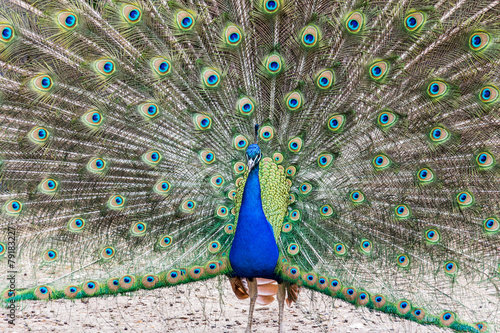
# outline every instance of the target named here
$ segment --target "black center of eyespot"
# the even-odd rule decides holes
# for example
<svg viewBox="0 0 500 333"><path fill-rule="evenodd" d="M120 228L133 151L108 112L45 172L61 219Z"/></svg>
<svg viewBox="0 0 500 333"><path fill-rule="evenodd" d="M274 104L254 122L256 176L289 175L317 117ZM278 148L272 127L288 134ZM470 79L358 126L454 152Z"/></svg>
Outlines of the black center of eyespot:
<svg viewBox="0 0 500 333"><path fill-rule="evenodd" d="M200 272L200 270L199 269L195 269L194 272L194 274L199 274Z"/></svg>
<svg viewBox="0 0 500 333"><path fill-rule="evenodd" d="M409 27L411 28L415 27L416 23L417 25L417 20L412 16L408 18L407 21Z"/></svg>
<svg viewBox="0 0 500 333"><path fill-rule="evenodd" d="M89 289L94 289L95 287L96 286L92 283L88 283L87 286Z"/></svg>
<svg viewBox="0 0 500 333"><path fill-rule="evenodd" d="M320 284L325 284L326 282L326 280L325 279L321 279L319 280Z"/></svg>
<svg viewBox="0 0 500 333"><path fill-rule="evenodd" d="M401 303L401 308L403 308L403 309L407 307L407 303L406 302L402 302L404 303Z"/></svg>
<svg viewBox="0 0 500 333"><path fill-rule="evenodd" d="M336 287L338 284L338 282L337 281L333 281L332 284L332 286Z"/></svg>
<svg viewBox="0 0 500 333"><path fill-rule="evenodd" d="M190 17L186 17L182 19L182 24L184 27L188 27L192 22L191 18Z"/></svg>
<svg viewBox="0 0 500 333"><path fill-rule="evenodd" d="M168 63L164 62L162 62L159 67L160 71L164 72L168 70L169 66Z"/></svg>
<svg viewBox="0 0 500 333"><path fill-rule="evenodd" d="M209 84L215 84L218 80L217 76L215 75L210 75L208 79Z"/></svg>
<svg viewBox="0 0 500 333"><path fill-rule="evenodd" d="M131 281L132 280L128 277L125 277L124 280L125 283L130 283Z"/></svg>
<svg viewBox="0 0 500 333"><path fill-rule="evenodd" d="M366 298L366 294L361 294L360 297L361 300L364 300Z"/></svg>
<svg viewBox="0 0 500 333"><path fill-rule="evenodd" d="M379 303L383 300L382 299L381 297L376 297L376 302Z"/></svg>
<svg viewBox="0 0 500 333"><path fill-rule="evenodd" d="M399 263L404 263L406 259L403 255L402 257L400 257L399 261L401 262Z"/></svg>
<svg viewBox="0 0 500 333"><path fill-rule="evenodd" d="M310 275L309 274L307 278L310 282L311 281L314 279L314 276Z"/></svg>
<svg viewBox="0 0 500 333"><path fill-rule="evenodd" d="M297 272L297 270L295 269L291 269L291 273L294 274L298 273Z"/></svg>
<svg viewBox="0 0 500 333"><path fill-rule="evenodd" d="M350 289L346 292L350 295L353 295L354 294L354 290L352 289Z"/></svg>
<svg viewBox="0 0 500 333"><path fill-rule="evenodd" d="M448 313L444 315L444 319L447 320L449 320L451 317L452 316Z"/></svg>
<svg viewBox="0 0 500 333"><path fill-rule="evenodd" d="M175 272L173 272L169 275L173 278L176 278L178 274Z"/></svg>
<svg viewBox="0 0 500 333"><path fill-rule="evenodd" d="M131 11L130 10L129 17L132 20L136 20L139 16L139 11L135 9Z"/></svg>
<svg viewBox="0 0 500 333"><path fill-rule="evenodd" d="M230 34L229 39L233 42L235 42L239 40L239 34L235 33L231 33L233 34Z"/></svg>
<svg viewBox="0 0 500 333"><path fill-rule="evenodd" d="M272 61L269 66L270 66L270 69L274 71L276 71L279 67L279 63L275 61Z"/></svg>
<svg viewBox="0 0 500 333"><path fill-rule="evenodd" d="M148 283L149 282L153 282L154 280L154 278L150 276L147 278Z"/></svg>
<svg viewBox="0 0 500 333"><path fill-rule="evenodd" d="M352 29L357 29L359 25L358 21L353 19L349 21L349 27Z"/></svg>

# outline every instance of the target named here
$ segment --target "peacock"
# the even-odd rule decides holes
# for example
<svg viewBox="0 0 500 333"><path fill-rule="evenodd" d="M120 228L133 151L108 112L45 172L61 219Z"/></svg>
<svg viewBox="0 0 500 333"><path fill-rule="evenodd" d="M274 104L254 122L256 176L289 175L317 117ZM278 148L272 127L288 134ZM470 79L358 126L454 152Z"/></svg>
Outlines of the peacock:
<svg viewBox="0 0 500 333"><path fill-rule="evenodd" d="M217 277L227 278L237 296L251 301L246 332L251 332L255 303L279 301L279 330L283 333L283 304L295 302L304 288L359 306L425 325L433 325L463 332L495 332L500 330L500 163L500 4L498 0L386 0L3 0L0 4L0 297L7 308L31 301L113 296L144 289L166 288Z"/></svg>

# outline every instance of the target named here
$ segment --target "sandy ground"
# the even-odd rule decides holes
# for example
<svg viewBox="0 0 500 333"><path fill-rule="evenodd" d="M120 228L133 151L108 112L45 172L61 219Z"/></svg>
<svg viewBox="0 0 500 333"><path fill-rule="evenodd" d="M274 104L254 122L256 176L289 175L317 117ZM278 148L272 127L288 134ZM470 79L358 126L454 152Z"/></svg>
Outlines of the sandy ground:
<svg viewBox="0 0 500 333"><path fill-rule="evenodd" d="M237 299L232 292L227 279L222 278L171 288L139 292L113 297L95 298L71 301L65 300L26 302L21 304L21 308L17 311L15 325L8 324L4 308L0 320L0 332L9 332L156 332L244 332L247 321L249 301ZM367 332L452 332L434 327L427 327L362 308L358 308L348 303L315 293L303 290L300 295L299 301L291 307L285 307L285 332ZM254 316L253 332L278 332L278 306L276 301L267 306L257 306Z"/></svg>

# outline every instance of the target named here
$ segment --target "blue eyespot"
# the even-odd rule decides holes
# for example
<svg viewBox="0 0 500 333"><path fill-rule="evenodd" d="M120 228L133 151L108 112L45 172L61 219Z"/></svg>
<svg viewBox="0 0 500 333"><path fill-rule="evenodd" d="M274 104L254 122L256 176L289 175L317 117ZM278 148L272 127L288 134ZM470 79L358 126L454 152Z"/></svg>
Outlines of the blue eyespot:
<svg viewBox="0 0 500 333"><path fill-rule="evenodd" d="M208 83L212 85L216 84L218 80L218 77L215 75L210 75L208 78Z"/></svg>
<svg viewBox="0 0 500 333"><path fill-rule="evenodd" d="M441 131L440 129L436 129L432 132L432 136L436 139L439 139L441 135Z"/></svg>
<svg viewBox="0 0 500 333"><path fill-rule="evenodd" d="M421 314L421 310L415 310L414 314L417 316L419 316Z"/></svg>
<svg viewBox="0 0 500 333"><path fill-rule="evenodd" d="M477 47L479 47L481 44L482 40L480 36L478 35L474 35L471 40L472 40L472 46Z"/></svg>
<svg viewBox="0 0 500 333"><path fill-rule="evenodd" d="M380 116L380 120L382 124L386 124L389 120L389 115L385 113Z"/></svg>
<svg viewBox="0 0 500 333"><path fill-rule="evenodd" d="M220 177L219 176L216 180L216 184L221 184L222 182L222 178Z"/></svg>
<svg viewBox="0 0 500 333"><path fill-rule="evenodd" d="M159 68L158 66L159 71L163 73L168 71L169 67L169 64L166 62L162 62L159 66Z"/></svg>
<svg viewBox="0 0 500 333"><path fill-rule="evenodd" d="M267 131L263 133L264 138L269 138L270 136L270 132Z"/></svg>
<svg viewBox="0 0 500 333"><path fill-rule="evenodd" d="M245 103L243 106L243 110L246 112L250 112L252 109L252 105L249 103Z"/></svg>
<svg viewBox="0 0 500 333"><path fill-rule="evenodd" d="M297 246L295 245L293 245L289 248L292 250L296 250L297 248Z"/></svg>
<svg viewBox="0 0 500 333"><path fill-rule="evenodd" d="M55 186L56 186L54 181L50 180L47 182L47 186L51 189L55 188Z"/></svg>
<svg viewBox="0 0 500 333"><path fill-rule="evenodd" d="M427 235L429 239L430 238L433 238L435 236L435 232L431 230L432 231L429 231Z"/></svg>
<svg viewBox="0 0 500 333"><path fill-rule="evenodd" d="M400 256L399 261L400 263L404 263L406 261L406 257L404 256Z"/></svg>
<svg viewBox="0 0 500 333"><path fill-rule="evenodd" d="M324 87L327 86L328 86L329 82L328 78L324 77L322 77L319 81L320 85Z"/></svg>
<svg viewBox="0 0 500 333"><path fill-rule="evenodd" d="M411 16L409 18L408 16L406 23L407 21L407 25L409 28L413 28L417 25L417 21L415 17Z"/></svg>
<svg viewBox="0 0 500 333"><path fill-rule="evenodd" d="M291 274L295 275L296 273L297 275L297 269L293 268L290 270Z"/></svg>
<svg viewBox="0 0 500 333"><path fill-rule="evenodd" d="M320 284L325 284L326 282L327 281L323 278L320 278L319 281Z"/></svg>
<svg viewBox="0 0 500 333"><path fill-rule="evenodd" d="M8 27L5 27L2 31L2 37L5 39L9 39L12 35L12 29Z"/></svg>
<svg viewBox="0 0 500 333"><path fill-rule="evenodd" d="M90 289L94 289L95 288L95 284L91 282L90 281L87 285L88 288Z"/></svg>
<svg viewBox="0 0 500 333"><path fill-rule="evenodd" d="M177 272L171 272L170 274L171 278L176 278L178 276Z"/></svg>
<svg viewBox="0 0 500 333"><path fill-rule="evenodd" d="M201 125L201 127L207 127L210 123L210 122L207 118L203 118L205 119L202 119L200 123Z"/></svg>
<svg viewBox="0 0 500 333"><path fill-rule="evenodd" d="M374 66L372 69L372 74L376 77L380 76L382 73L382 69L378 66Z"/></svg>
<svg viewBox="0 0 500 333"><path fill-rule="evenodd" d="M313 43L315 39L314 35L310 34L306 34L304 37L304 42L307 44L311 44Z"/></svg>
<svg viewBox="0 0 500 333"><path fill-rule="evenodd" d="M460 195L459 199L461 202L465 202L465 201L467 198L467 194L464 193Z"/></svg>
<svg viewBox="0 0 500 333"><path fill-rule="evenodd" d="M92 116L92 120L94 123L98 123L100 121L101 117L99 113L93 113Z"/></svg>
<svg viewBox="0 0 500 333"><path fill-rule="evenodd" d="M199 274L201 272L200 269L196 268L198 269L196 269L192 272L194 272L194 274Z"/></svg>
<svg viewBox="0 0 500 333"><path fill-rule="evenodd" d="M156 106L152 104L152 105L149 106L147 110L148 114L153 115L157 112L157 108Z"/></svg>
<svg viewBox="0 0 500 333"><path fill-rule="evenodd" d="M54 251L49 251L47 254L50 258L54 258L56 255Z"/></svg>
<svg viewBox="0 0 500 333"><path fill-rule="evenodd" d="M370 246L370 243L368 241L364 241L366 242L363 242L363 247L366 248Z"/></svg>
<svg viewBox="0 0 500 333"><path fill-rule="evenodd" d="M74 287L70 287L69 291L72 293L74 293L78 290Z"/></svg>
<svg viewBox="0 0 500 333"><path fill-rule="evenodd" d="M338 281L334 280L335 281L332 281L331 285L334 287L338 286Z"/></svg>
<svg viewBox="0 0 500 333"><path fill-rule="evenodd" d="M350 289L347 290L347 292L349 295L353 295L354 294L354 290L350 288Z"/></svg>
<svg viewBox="0 0 500 333"><path fill-rule="evenodd" d="M48 290L46 287L42 287L39 289L40 293L45 294L49 291Z"/></svg>
<svg viewBox="0 0 500 333"><path fill-rule="evenodd" d="M76 226L80 227L83 223L82 220L79 219L75 220L75 222Z"/></svg>
<svg viewBox="0 0 500 333"><path fill-rule="evenodd" d="M238 41L240 38L239 34L237 33L231 33L229 37L229 40L234 43Z"/></svg>
<svg viewBox="0 0 500 333"><path fill-rule="evenodd" d="M451 318L451 314L447 313L442 317L446 320L449 320Z"/></svg>
<svg viewBox="0 0 500 333"><path fill-rule="evenodd" d="M155 279L151 276L148 276L147 279L148 282L153 282L154 280Z"/></svg>
<svg viewBox="0 0 500 333"><path fill-rule="evenodd" d="M323 207L322 211L324 212L322 213L326 213L330 210L329 209L328 207Z"/></svg>
<svg viewBox="0 0 500 333"><path fill-rule="evenodd" d="M307 278L310 282L311 281L314 279L314 276L312 275L308 275Z"/></svg>
<svg viewBox="0 0 500 333"><path fill-rule="evenodd" d="M273 61L269 64L269 68L273 71L277 71L278 70L280 66L278 62L274 61Z"/></svg>
<svg viewBox="0 0 500 333"><path fill-rule="evenodd" d="M156 162L159 158L159 154L155 152L156 153L152 153L151 156L152 161Z"/></svg>
<svg viewBox="0 0 500 333"><path fill-rule="evenodd" d="M119 206L123 201L123 199L121 197L117 196L115 199L115 201Z"/></svg>
<svg viewBox="0 0 500 333"><path fill-rule="evenodd" d="M109 73L113 70L113 63L111 62L106 62L103 67L104 72Z"/></svg>
<svg viewBox="0 0 500 333"><path fill-rule="evenodd" d="M358 192L354 192L352 195L353 199L355 199L355 200L359 198L359 193Z"/></svg>
<svg viewBox="0 0 500 333"><path fill-rule="evenodd" d="M124 282L128 284L129 283L131 282L131 278L129 277L125 277L124 280Z"/></svg>
<svg viewBox="0 0 500 333"><path fill-rule="evenodd" d="M365 293L361 293L363 294L360 294L359 298L362 300L366 299L366 297L367 297Z"/></svg>
<svg viewBox="0 0 500 333"><path fill-rule="evenodd" d="M134 9L130 11L129 15L128 15L130 20L133 21L137 20L139 18L140 14L138 10Z"/></svg>
<svg viewBox="0 0 500 333"><path fill-rule="evenodd" d="M50 78L46 77L44 77L43 79L42 77L41 84L43 88L47 88L50 87L51 83L51 82Z"/></svg>
<svg viewBox="0 0 500 333"><path fill-rule="evenodd" d="M272 0L271 0L266 3L266 8L270 11L272 11L276 9L277 8L277 4L276 1Z"/></svg>
<svg viewBox="0 0 500 333"><path fill-rule="evenodd" d="M189 208L193 208L194 204L192 201L188 201L187 206Z"/></svg>
<svg viewBox="0 0 500 333"><path fill-rule="evenodd" d="M338 252L342 251L343 247L342 245L337 245L337 248L336 248Z"/></svg>
<svg viewBox="0 0 500 333"><path fill-rule="evenodd" d="M291 145L292 148L295 149L299 146L298 145L296 142L293 142Z"/></svg>
<svg viewBox="0 0 500 333"><path fill-rule="evenodd" d="M291 99L290 99L288 103L290 107L294 108L298 106L299 103L297 99L293 98Z"/></svg>
<svg viewBox="0 0 500 333"><path fill-rule="evenodd" d="M332 128L336 128L337 127L339 123L337 119L332 119L330 122L330 124Z"/></svg>
<svg viewBox="0 0 500 333"><path fill-rule="evenodd" d="M68 15L65 20L65 22L68 27L72 27L75 23L76 21L76 17L73 15Z"/></svg>
<svg viewBox="0 0 500 333"><path fill-rule="evenodd" d="M186 17L184 17L181 22L181 25L185 28L189 27L192 23L192 19L188 16Z"/></svg>
<svg viewBox="0 0 500 333"><path fill-rule="evenodd" d="M359 27L359 24L357 20L356 20L353 19L348 22L348 25L350 29L355 30Z"/></svg>
<svg viewBox="0 0 500 333"><path fill-rule="evenodd" d="M429 89L431 94L433 94L433 95L438 93L440 89L439 85L437 83L433 83L430 87L430 89Z"/></svg>
<svg viewBox="0 0 500 333"><path fill-rule="evenodd" d="M406 302L402 302L400 305L401 308L404 309L408 306L408 303Z"/></svg>
<svg viewBox="0 0 500 333"><path fill-rule="evenodd" d="M164 182L161 184L161 186L163 190L167 190L169 186L168 183Z"/></svg>
<svg viewBox="0 0 500 333"><path fill-rule="evenodd" d="M244 147L246 143L244 140L240 140L238 143L239 148L240 147Z"/></svg>
<svg viewBox="0 0 500 333"><path fill-rule="evenodd" d="M382 301L382 297L379 296L375 298L375 300L378 304L379 303Z"/></svg>

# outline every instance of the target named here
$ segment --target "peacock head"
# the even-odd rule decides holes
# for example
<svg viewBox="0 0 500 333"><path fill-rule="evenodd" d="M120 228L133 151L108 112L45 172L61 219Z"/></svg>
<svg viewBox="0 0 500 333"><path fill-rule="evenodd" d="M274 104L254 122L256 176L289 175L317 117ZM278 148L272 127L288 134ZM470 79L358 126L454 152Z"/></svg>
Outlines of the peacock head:
<svg viewBox="0 0 500 333"><path fill-rule="evenodd" d="M254 166L258 165L259 162L262 156L260 148L257 144L253 144L249 145L246 151L247 161L248 171L250 172Z"/></svg>

